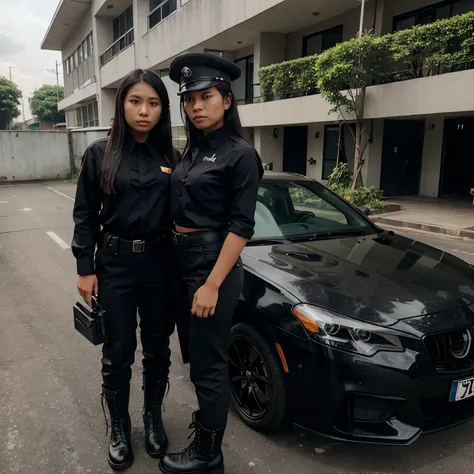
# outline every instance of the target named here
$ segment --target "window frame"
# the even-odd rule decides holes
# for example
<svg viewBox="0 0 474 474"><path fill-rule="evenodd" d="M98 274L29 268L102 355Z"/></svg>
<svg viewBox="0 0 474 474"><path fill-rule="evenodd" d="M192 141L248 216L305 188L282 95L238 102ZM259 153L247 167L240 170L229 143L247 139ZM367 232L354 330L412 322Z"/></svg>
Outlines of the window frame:
<svg viewBox="0 0 474 474"><path fill-rule="evenodd" d="M252 55L245 56L234 60L234 65L242 61L245 61L246 68L245 70L246 74L245 81L245 105L253 103L254 97L254 88L255 56L254 54L250 54ZM252 60L252 68L249 67ZM244 105L243 103L239 105Z"/></svg>
<svg viewBox="0 0 474 474"><path fill-rule="evenodd" d="M152 10L150 9L152 0L149 0L149 8L150 10L147 17L148 30L152 29L164 21L172 16L177 11L178 7L178 1L176 0L163 0ZM170 11L169 15L164 18L163 18L162 14L160 20L152 26L150 21L153 14L160 9L162 9L165 4L172 3L170 2L174 2L175 8L171 11Z"/></svg>
<svg viewBox="0 0 474 474"><path fill-rule="evenodd" d="M340 29L341 31L341 42L345 41L344 40L344 24L340 24L333 27L324 30L318 31L309 35L303 37L302 57L307 57L308 55L308 41L313 38L320 35L323 36L323 35ZM324 50L322 49L321 53L315 53L317 54L321 54Z"/></svg>

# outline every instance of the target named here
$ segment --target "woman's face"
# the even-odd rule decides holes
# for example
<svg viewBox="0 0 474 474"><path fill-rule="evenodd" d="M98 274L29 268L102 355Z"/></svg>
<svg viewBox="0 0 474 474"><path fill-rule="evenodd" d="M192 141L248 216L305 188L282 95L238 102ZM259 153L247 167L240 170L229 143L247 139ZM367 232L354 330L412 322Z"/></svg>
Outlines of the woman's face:
<svg viewBox="0 0 474 474"><path fill-rule="evenodd" d="M225 113L230 107L232 99L230 95L224 98L216 87L201 91L188 92L184 94L184 108L187 115L195 127L207 133L209 133L223 126Z"/></svg>
<svg viewBox="0 0 474 474"><path fill-rule="evenodd" d="M139 82L130 87L124 101L124 110L125 120L132 130L140 134L148 134L158 123L162 113L162 105L158 94L152 86L145 82Z"/></svg>

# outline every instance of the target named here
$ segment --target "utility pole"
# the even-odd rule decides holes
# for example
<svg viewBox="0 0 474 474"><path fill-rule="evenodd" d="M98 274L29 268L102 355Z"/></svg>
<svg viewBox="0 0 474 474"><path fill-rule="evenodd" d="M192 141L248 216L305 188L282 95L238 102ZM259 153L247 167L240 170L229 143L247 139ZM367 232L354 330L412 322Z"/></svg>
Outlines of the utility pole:
<svg viewBox="0 0 474 474"><path fill-rule="evenodd" d="M24 130L26 130L26 126L25 113L24 104L24 100L22 97L22 110L23 120Z"/></svg>
<svg viewBox="0 0 474 474"><path fill-rule="evenodd" d="M365 1L367 0L360 0L361 2L361 9L360 20L359 35L359 39L362 38L363 32L363 27L365 11Z"/></svg>
<svg viewBox="0 0 474 474"><path fill-rule="evenodd" d="M12 68L10 65L9 70L10 82L12 82Z"/></svg>
<svg viewBox="0 0 474 474"><path fill-rule="evenodd" d="M59 105L59 78L58 63L56 59L56 70L57 86L57 101Z"/></svg>

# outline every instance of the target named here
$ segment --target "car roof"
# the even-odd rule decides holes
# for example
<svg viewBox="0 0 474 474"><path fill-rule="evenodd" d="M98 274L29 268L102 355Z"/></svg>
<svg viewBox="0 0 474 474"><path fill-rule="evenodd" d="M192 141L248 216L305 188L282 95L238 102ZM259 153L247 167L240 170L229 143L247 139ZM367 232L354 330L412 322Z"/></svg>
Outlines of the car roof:
<svg viewBox="0 0 474 474"><path fill-rule="evenodd" d="M263 181L282 180L289 180L296 181L294 180L307 181L314 181L314 180L304 175L299 174L295 173L283 172L269 171L265 171L262 179Z"/></svg>

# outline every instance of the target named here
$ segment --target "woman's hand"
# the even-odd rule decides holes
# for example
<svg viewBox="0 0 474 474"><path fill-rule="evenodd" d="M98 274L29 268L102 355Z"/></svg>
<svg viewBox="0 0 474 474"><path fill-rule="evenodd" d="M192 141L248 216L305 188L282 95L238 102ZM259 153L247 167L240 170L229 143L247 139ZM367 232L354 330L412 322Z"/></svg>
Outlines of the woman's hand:
<svg viewBox="0 0 474 474"><path fill-rule="evenodd" d="M88 306L92 308L92 295L97 296L98 294L98 281L96 275L89 275L85 276L79 276L78 279L77 287L80 294Z"/></svg>
<svg viewBox="0 0 474 474"><path fill-rule="evenodd" d="M218 297L218 287L207 282L198 289L194 296L193 302L192 309L191 313L196 316L200 318L207 318L214 315L217 303Z"/></svg>

